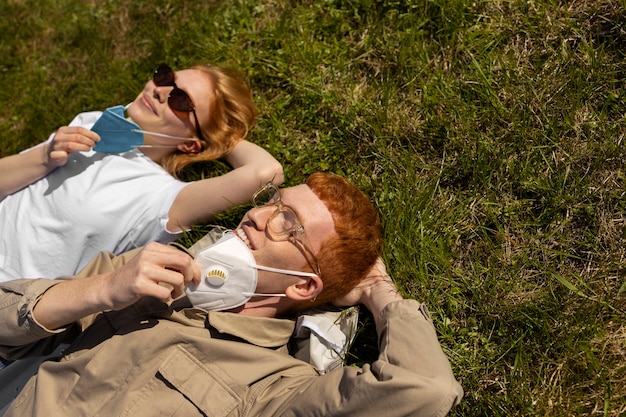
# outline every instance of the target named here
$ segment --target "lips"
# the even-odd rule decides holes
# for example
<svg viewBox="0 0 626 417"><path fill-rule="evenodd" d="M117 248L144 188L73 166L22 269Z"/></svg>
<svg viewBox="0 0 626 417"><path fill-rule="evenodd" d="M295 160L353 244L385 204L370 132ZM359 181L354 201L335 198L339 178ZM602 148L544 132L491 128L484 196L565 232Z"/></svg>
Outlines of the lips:
<svg viewBox="0 0 626 417"><path fill-rule="evenodd" d="M152 113L157 114L156 111L156 110L153 105L149 98L145 95L143 95L141 99L141 100L145 107L149 109Z"/></svg>

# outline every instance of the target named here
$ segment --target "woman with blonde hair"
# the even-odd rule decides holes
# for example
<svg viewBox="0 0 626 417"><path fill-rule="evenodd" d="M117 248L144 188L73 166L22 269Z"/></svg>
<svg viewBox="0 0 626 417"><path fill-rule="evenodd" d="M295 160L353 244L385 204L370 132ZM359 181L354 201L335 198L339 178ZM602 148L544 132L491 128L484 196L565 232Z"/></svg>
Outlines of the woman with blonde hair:
<svg viewBox="0 0 626 417"><path fill-rule="evenodd" d="M228 69L204 64L175 72L162 63L134 101L128 105L111 107L104 111L80 113L68 126L62 127L45 142L21 153L0 159L0 281L23 277L35 278L73 274L98 252L104 249L117 254L153 241L164 243L174 240L193 225L212 221L215 214L249 201L250 196L260 185L271 181L277 185L283 182L282 165L265 150L245 139L256 120L257 112L249 87L239 74ZM233 169L223 175L191 182L180 181L179 175L189 164L223 158Z"/></svg>

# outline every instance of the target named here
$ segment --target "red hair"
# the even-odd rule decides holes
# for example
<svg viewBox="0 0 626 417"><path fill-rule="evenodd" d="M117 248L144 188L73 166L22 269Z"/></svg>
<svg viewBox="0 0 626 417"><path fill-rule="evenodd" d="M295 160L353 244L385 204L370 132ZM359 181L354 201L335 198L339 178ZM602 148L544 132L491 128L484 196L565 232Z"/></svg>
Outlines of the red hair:
<svg viewBox="0 0 626 417"><path fill-rule="evenodd" d="M343 178L333 174L319 172L312 175L307 179L306 184L327 207L333 218L336 234L323 242L317 257L324 286L322 291L317 297L314 304L308 303L297 307L308 307L319 304L327 303L346 294L358 284L373 265L382 251L382 230L378 214L368 197L353 185Z"/></svg>

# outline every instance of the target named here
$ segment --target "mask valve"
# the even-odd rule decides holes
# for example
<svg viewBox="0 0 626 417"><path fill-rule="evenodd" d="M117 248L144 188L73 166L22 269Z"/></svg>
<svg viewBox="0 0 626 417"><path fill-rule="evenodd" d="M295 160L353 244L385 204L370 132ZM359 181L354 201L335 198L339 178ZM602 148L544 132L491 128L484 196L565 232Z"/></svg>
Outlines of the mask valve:
<svg viewBox="0 0 626 417"><path fill-rule="evenodd" d="M212 266L207 270L206 275L206 279L208 284L214 287L221 287L225 282L228 278L228 271L220 266Z"/></svg>

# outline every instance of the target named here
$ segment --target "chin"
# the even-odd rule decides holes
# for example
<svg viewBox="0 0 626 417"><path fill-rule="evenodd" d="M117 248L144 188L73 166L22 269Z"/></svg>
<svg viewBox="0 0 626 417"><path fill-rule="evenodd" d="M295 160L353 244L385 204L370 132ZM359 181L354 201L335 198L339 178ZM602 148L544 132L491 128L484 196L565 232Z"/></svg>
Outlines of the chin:
<svg viewBox="0 0 626 417"><path fill-rule="evenodd" d="M127 107L126 111L126 115L136 123L139 118L138 116L137 118L137 111L140 106L137 104L137 100L135 100Z"/></svg>
<svg viewBox="0 0 626 417"><path fill-rule="evenodd" d="M233 313L238 313L242 312L245 308L245 303L244 305L234 308L226 310L223 311Z"/></svg>

